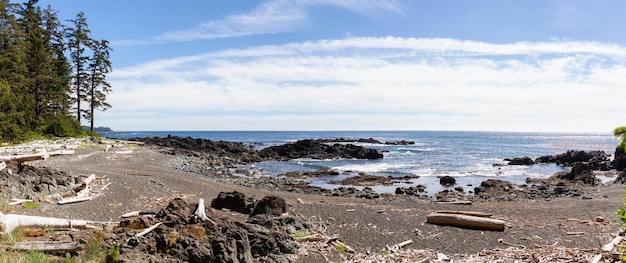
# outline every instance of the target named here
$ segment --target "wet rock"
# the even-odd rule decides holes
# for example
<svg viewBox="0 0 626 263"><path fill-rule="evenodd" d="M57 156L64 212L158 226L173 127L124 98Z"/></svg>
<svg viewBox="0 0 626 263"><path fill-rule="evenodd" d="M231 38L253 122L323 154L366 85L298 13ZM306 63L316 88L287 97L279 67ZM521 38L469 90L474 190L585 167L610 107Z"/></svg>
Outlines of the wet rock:
<svg viewBox="0 0 626 263"><path fill-rule="evenodd" d="M341 180L333 180L328 183L332 184L351 185L360 186L364 186L387 185L393 185L392 180L388 177L379 176L363 174L359 174L361 175L351 177Z"/></svg>
<svg viewBox="0 0 626 263"><path fill-rule="evenodd" d="M588 151L590 152L570 150L566 152L561 154L546 156L542 156L535 159L534 163L554 163L560 165L571 167L576 163L584 162L588 163L591 168L595 170L607 170L609 157L605 153L601 151Z"/></svg>
<svg viewBox="0 0 626 263"><path fill-rule="evenodd" d="M328 145L314 140L301 140L296 142L283 145L267 147L259 152L259 156L265 159L278 160L288 160L300 158L325 159L351 158L358 159L378 159L383 158L383 154L374 149L367 149L363 147L350 144L345 145L341 144Z"/></svg>
<svg viewBox="0 0 626 263"><path fill-rule="evenodd" d="M555 178L578 182L589 185L595 185L599 183L599 181L593 173L592 169L589 164L583 163L575 163L572 168L570 172L561 172L554 175Z"/></svg>
<svg viewBox="0 0 626 263"><path fill-rule="evenodd" d="M525 157L519 157L511 159L505 159L503 160L508 161L508 165L530 165L534 164L534 161L529 157L523 156Z"/></svg>
<svg viewBox="0 0 626 263"><path fill-rule="evenodd" d="M273 216L279 216L287 211L287 203L283 198L275 196L266 196L257 202L250 216L251 217L256 215L265 214Z"/></svg>
<svg viewBox="0 0 626 263"><path fill-rule="evenodd" d="M416 185L418 186L413 186L406 188L399 187L395 189L395 194L400 195L409 195L418 196L425 192L426 186L422 185Z"/></svg>
<svg viewBox="0 0 626 263"><path fill-rule="evenodd" d="M454 177L448 176L444 176L440 178L440 184L444 186L451 186L455 184L456 184L456 179Z"/></svg>
<svg viewBox="0 0 626 263"><path fill-rule="evenodd" d="M625 149L618 147L617 147L614 154L614 158L611 164L612 169L615 169L619 171L623 171L626 167L626 153Z"/></svg>
<svg viewBox="0 0 626 263"><path fill-rule="evenodd" d="M253 212L255 202L254 198L246 198L245 194L235 191L233 192L220 192L216 198L211 201L211 207L215 209L227 209L245 214L249 214Z"/></svg>

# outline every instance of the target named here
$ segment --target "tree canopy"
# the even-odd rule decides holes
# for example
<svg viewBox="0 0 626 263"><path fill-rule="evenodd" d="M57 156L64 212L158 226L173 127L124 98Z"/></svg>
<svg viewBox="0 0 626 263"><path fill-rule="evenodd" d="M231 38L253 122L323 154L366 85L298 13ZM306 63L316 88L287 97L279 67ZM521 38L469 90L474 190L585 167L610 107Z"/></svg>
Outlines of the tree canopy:
<svg viewBox="0 0 626 263"><path fill-rule="evenodd" d="M106 80L106 76L112 69L109 59L110 48L107 41L92 39L84 12L78 13L75 19L66 21L67 25L58 19L57 13L49 6L43 8L38 5L38 0L31 0L21 3L14 3L9 0L0 0L0 142L14 142L23 140L32 135L77 136L84 133L80 123L82 116L91 121L93 132L94 110L105 110L111 107L106 101L106 96L111 90L111 86Z"/></svg>

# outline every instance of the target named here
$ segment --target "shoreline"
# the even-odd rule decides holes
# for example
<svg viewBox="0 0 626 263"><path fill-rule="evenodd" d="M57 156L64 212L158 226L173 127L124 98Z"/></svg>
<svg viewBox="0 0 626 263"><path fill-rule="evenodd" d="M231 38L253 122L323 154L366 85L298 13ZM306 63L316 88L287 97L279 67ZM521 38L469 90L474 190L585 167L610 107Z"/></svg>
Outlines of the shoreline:
<svg viewBox="0 0 626 263"><path fill-rule="evenodd" d="M198 198L204 198L208 203L222 192L238 191L258 200L267 195L275 195L284 198L289 206L288 211L289 215L297 215L323 225L327 234L338 236L341 241L356 250L356 254L350 255L338 253L316 243L324 256L316 252L297 254L296 262L326 262L324 257L331 258L341 261L348 258L365 259L367 255L380 257L384 248L410 239L415 241L394 255L404 257L422 250L443 253L456 261L473 257L480 258L481 251L494 251L495 255L517 245L522 245L526 248L517 252L528 256L534 253L547 257L562 247L578 252L584 249L585 256L600 253L598 244L610 241L622 226L614 212L621 206L622 186L616 185L594 187L595 197L588 200L578 198L555 197L548 201L541 199L530 200L473 202L470 206L442 204L427 200L400 195L394 198L372 199L311 195L271 189L255 189L213 179L206 176L173 168L170 164L176 161L177 157L146 146L132 146L118 145L106 151L99 146L77 149L76 155L55 157L44 161L36 161L33 165L51 167L74 175L96 173L102 182L112 183L101 195L87 202L63 206L42 203L42 208L36 211L19 208L16 212L63 217L70 215L75 218L103 221L114 220L124 213L135 210L149 209L160 210L177 197L192 203L197 202ZM449 209L488 212L507 222L507 229L502 232L480 231L426 224L426 216L432 212ZM219 215L244 220L246 216L230 211L207 209ZM579 222L592 222L596 216L606 218L603 223L583 224ZM567 233L584 232L574 236ZM483 255L484 260L488 259L488 255Z"/></svg>

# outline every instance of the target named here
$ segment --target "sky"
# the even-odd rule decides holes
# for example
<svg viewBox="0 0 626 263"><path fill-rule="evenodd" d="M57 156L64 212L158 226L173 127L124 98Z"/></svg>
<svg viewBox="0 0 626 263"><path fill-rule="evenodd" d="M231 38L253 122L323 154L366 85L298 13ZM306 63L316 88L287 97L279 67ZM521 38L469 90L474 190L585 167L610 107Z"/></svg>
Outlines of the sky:
<svg viewBox="0 0 626 263"><path fill-rule="evenodd" d="M143 0L74 1L40 0L40 6L51 5L62 20L73 19L78 12L84 11L92 38L110 40L113 70L107 77L114 91L106 98L113 108L96 114L95 125L122 131L243 130L440 130L562 132L593 132L610 133L617 126L626 125L623 107L626 96L626 32L622 29L626 22L626 1L618 0L475 0L471 1L453 0L423 1L411 0L237 0L221 1L189 0L185 1Z"/></svg>

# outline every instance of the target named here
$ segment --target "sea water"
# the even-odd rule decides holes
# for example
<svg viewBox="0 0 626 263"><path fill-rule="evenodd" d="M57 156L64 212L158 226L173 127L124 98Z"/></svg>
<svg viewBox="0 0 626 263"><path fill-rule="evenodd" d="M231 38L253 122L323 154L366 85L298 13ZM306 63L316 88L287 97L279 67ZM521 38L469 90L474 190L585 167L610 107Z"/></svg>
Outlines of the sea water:
<svg viewBox="0 0 626 263"><path fill-rule="evenodd" d="M562 153L568 150L600 150L612 155L618 140L611 134L583 133L534 133L443 131L160 131L156 132L144 131L135 132L118 132L104 133L105 137L125 139L135 137L159 136L164 137L169 135L207 139L240 142L253 145L259 150L269 146L278 145L305 139L333 139L340 138L349 139L372 138L382 142L413 141L414 145L395 145L359 143L358 145L379 150L384 153L384 158L377 160L326 160L300 159L283 162L272 161L253 164L245 167L267 176L275 176L288 171L312 171L324 168L329 168L341 172L338 176L312 179L311 184L327 188L335 188L340 186L328 183L332 180L340 180L360 172L372 175L399 177L410 175L420 178L404 180L391 186L377 186L372 188L379 192L392 192L398 187L407 187L422 184L427 186L427 192L431 194L446 188L438 184L438 178L442 176L452 176L456 178L457 184L467 190L471 190L485 180L491 178L504 180L524 185L526 178L546 178L567 168L551 164L541 164L529 166L506 166L504 159L526 156L531 158Z"/></svg>

